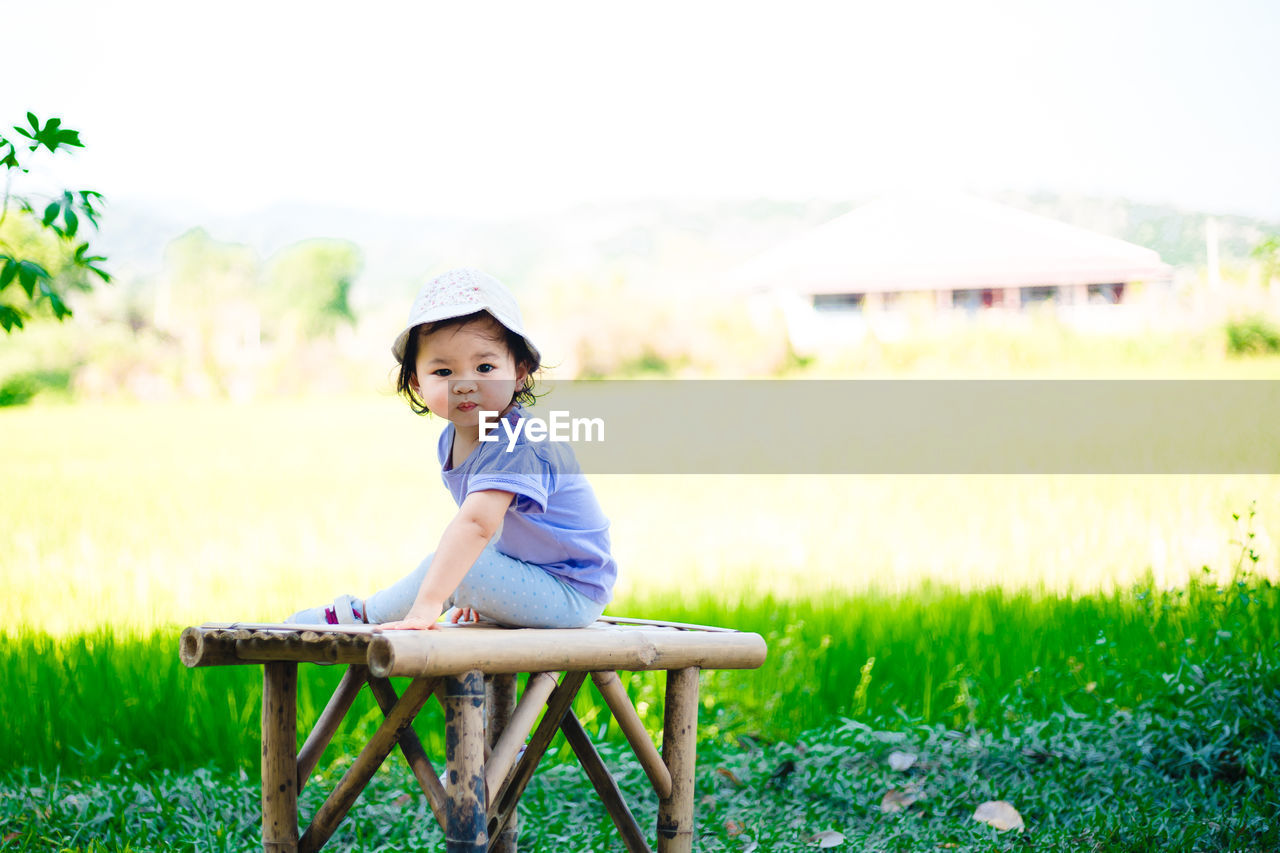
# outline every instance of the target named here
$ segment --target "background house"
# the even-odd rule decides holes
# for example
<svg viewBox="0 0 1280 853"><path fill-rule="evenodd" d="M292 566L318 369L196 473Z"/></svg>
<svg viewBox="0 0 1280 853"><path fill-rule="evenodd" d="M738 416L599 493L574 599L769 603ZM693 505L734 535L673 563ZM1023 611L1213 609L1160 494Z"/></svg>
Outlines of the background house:
<svg viewBox="0 0 1280 853"><path fill-rule="evenodd" d="M755 295L757 304L781 307L793 346L802 351L859 339L869 331L884 339L901 338L918 326L961 322L979 316L1016 323L1040 311L1051 311L1067 323L1085 330L1132 330L1149 321L1167 301L1172 288L1172 268L1153 250L1005 205L966 196L899 196L873 201L761 254L730 274L732 287Z"/></svg>

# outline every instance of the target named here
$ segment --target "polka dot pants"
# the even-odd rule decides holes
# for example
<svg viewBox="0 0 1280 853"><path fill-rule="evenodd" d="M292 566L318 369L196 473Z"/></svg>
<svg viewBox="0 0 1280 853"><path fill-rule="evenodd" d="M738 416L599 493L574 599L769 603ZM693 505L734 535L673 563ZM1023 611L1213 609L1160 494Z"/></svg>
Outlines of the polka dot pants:
<svg viewBox="0 0 1280 853"><path fill-rule="evenodd" d="M597 603L538 565L521 561L504 554L489 546L481 554L446 603L446 607L469 607L475 609L483 619L514 627L565 628L586 627L602 614L605 605ZM382 623L402 619L413 604L432 559L431 554L414 571L391 586L368 597L365 601L366 620L371 623Z"/></svg>

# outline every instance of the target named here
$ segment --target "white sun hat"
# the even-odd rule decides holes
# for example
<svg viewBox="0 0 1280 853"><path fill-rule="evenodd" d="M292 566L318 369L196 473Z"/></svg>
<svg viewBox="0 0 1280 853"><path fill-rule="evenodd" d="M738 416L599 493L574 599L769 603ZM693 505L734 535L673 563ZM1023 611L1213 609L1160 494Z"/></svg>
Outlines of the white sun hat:
<svg viewBox="0 0 1280 853"><path fill-rule="evenodd" d="M541 361L540 353L524 330L518 305L514 297L499 280L479 270L471 268L456 268L443 273L426 283L417 294L409 314L407 325L394 341L392 351L398 361L403 361L409 335L416 326L486 311L503 326L523 338L535 360Z"/></svg>

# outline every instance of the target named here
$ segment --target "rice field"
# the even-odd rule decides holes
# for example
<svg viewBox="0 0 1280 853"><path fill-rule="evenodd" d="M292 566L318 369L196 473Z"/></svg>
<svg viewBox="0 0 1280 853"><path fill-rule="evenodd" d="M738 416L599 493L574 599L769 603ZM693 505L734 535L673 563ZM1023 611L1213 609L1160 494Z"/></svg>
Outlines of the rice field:
<svg viewBox="0 0 1280 853"><path fill-rule="evenodd" d="M395 398L156 406L54 406L0 411L0 433L7 451L0 465L7 507L0 519L0 584L16 625L61 636L103 627L131 631L211 621L274 620L347 591L361 596L394 581L428 554L455 508L440 483L434 450L439 421L414 418ZM729 604L772 596L786 601L866 593L903 593L931 584L959 590L999 588L1075 596L1126 588L1149 575L1158 589L1182 583L1206 566L1228 575L1247 531L1261 557L1256 570L1276 577L1280 526L1280 476L1041 477L614 476L592 478L606 512L621 570L615 613L628 602L644 600L647 616L661 618L666 604L713 589ZM1258 509L1250 531L1232 516Z"/></svg>
<svg viewBox="0 0 1280 853"><path fill-rule="evenodd" d="M760 673L707 674L704 689L704 732L787 737L840 715L888 718L898 713L949 724L996 723L1009 690L1028 690L1047 708L1064 701L1131 703L1142 699L1140 672L1176 666L1186 643L1219 643L1220 613L1209 604L1242 566L1260 580L1276 577L1278 477L607 477L593 478L612 525L622 576L612 613L729 625L762 633L770 641L770 661ZM360 595L398 578L430 549L454 509L439 480L433 452L439 421L414 418L392 397L356 400L150 406L54 406L0 411L0 430L10 451L0 464L10 509L0 518L0 578L11 614L0 653L0 684L27 701L6 702L0 723L23 736L7 741L5 762L103 767L132 750L158 766L186 766L212 754L230 765L253 766L257 671L185 671L176 660L180 628L206 621L273 620L347 590ZM1235 643L1257 650L1278 639L1263 602L1235 630ZM314 666L301 695L303 719L317 713L338 674ZM655 728L662 696L656 678L636 676L630 690ZM584 698L581 712L608 734L607 711ZM371 707L347 732L354 738L377 717ZM1181 598L1191 578L1201 584L1197 604Z"/></svg>
<svg viewBox="0 0 1280 853"><path fill-rule="evenodd" d="M740 822L770 850L808 849L813 828L833 824L859 838L1011 848L966 826L972 780L1019 801L1045 838L1136 837L1160 846L1189 839L1265 838L1274 815L1264 782L1277 755L1269 739L1225 731L1222 710L1247 697L1265 730L1276 708L1256 677L1237 674L1218 705L1180 705L1182 693L1247 659L1259 673L1272 673L1280 645L1277 539L1280 477L989 477L594 476L623 573L612 613L727 625L764 634L771 652L761 671L703 674L699 729L714 764L701 769L704 849L740 849L728 827ZM161 849L189 837L207 849L238 849L253 842L261 685L258 667L183 668L176 652L181 627L206 621L273 620L342 592L364 594L396 579L430 551L453 510L433 457L439 422L411 417L396 399L373 398L232 404L40 406L0 412L6 511L0 518L0 581L11 617L0 628L0 767L0 849L34 850L94 843L93 849ZM869 816L881 783L870 753L901 736L943 756L930 782L951 792L916 819L890 825ZM563 747L534 784L533 807L552 815L527 842L531 849L555 849L559 837L601 850L614 844L611 829L588 809L556 810L581 788ZM367 803L375 834L343 836L352 849L377 849L424 830L403 807L404 773L393 768L377 778L388 793ZM1152 732L1164 752L1136 770L1043 773L1025 756L1032 731L1059 753L1149 755ZM345 722L318 773L338 774L381 718L366 695ZM575 710L604 751L633 777L606 706L587 689ZM299 724L305 732L341 675L335 667L303 666L299 683ZM627 690L656 738L664 692L659 674L628 676ZM415 725L430 755L443 754L439 708L430 702ZM1133 783L1148 793L1123 817L1112 811L1105 787ZM991 766L975 771L955 749L980 739ZM772 778L789 767L816 781L784 791ZM838 802L813 795L812 784L848 787ZM727 767L747 784L735 794L717 773ZM1054 815L1064 797L1089 804L1075 814ZM1242 782L1217 776L1239 761L1246 763ZM1143 719L1141 743L1121 734Z"/></svg>

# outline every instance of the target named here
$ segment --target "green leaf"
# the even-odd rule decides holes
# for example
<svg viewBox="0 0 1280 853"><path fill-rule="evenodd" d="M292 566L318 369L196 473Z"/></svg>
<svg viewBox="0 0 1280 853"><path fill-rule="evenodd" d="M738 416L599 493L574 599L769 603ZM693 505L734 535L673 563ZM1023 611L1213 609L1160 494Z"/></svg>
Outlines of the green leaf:
<svg viewBox="0 0 1280 853"><path fill-rule="evenodd" d="M72 316L72 312L66 304L60 295L47 284L42 282L40 287L42 295L47 298L52 308L56 318L60 321L68 317Z"/></svg>
<svg viewBox="0 0 1280 853"><path fill-rule="evenodd" d="M8 334L13 328L22 329L24 326L22 313L12 306L0 304L0 324Z"/></svg>
<svg viewBox="0 0 1280 853"><path fill-rule="evenodd" d="M26 267L25 262L18 265L18 278L20 285L26 293L29 298L34 298L35 287L36 283L36 277L34 273Z"/></svg>
<svg viewBox="0 0 1280 853"><path fill-rule="evenodd" d="M93 205L93 201L103 199L101 194L94 191L80 191L79 193L81 200L80 208L85 217L97 228L99 224L98 219L99 212Z"/></svg>
<svg viewBox="0 0 1280 853"><path fill-rule="evenodd" d="M34 134L39 131L39 122L36 116L29 111L26 116L31 127L30 131L19 126L14 126L14 130L23 136L28 139L35 139Z"/></svg>
<svg viewBox="0 0 1280 853"><path fill-rule="evenodd" d="M3 266L0 270L0 291L9 286L15 278L19 269L17 262L13 259L5 256Z"/></svg>
<svg viewBox="0 0 1280 853"><path fill-rule="evenodd" d="M29 150L34 151L42 145L52 152L62 145L68 146L83 147L78 138L78 131L61 128L61 119L55 117L48 120L43 128L37 128L34 136L25 133L23 134L34 141Z"/></svg>
<svg viewBox="0 0 1280 853"><path fill-rule="evenodd" d="M36 262L28 260L23 260L18 263L24 270L30 270L37 279L46 280L50 280L51 276L43 266Z"/></svg>
<svg viewBox="0 0 1280 853"><path fill-rule="evenodd" d="M45 208L42 220L42 225L46 227L50 226L57 218L61 210L61 203L57 201L53 201Z"/></svg>
<svg viewBox="0 0 1280 853"><path fill-rule="evenodd" d="M77 232L79 224L79 220L72 207L67 206L64 211L63 217L66 226L64 235L66 239L74 238Z"/></svg>
<svg viewBox="0 0 1280 853"><path fill-rule="evenodd" d="M46 281L50 278L49 274L41 265L29 260L18 261L18 280L30 299L34 297L37 282Z"/></svg>

